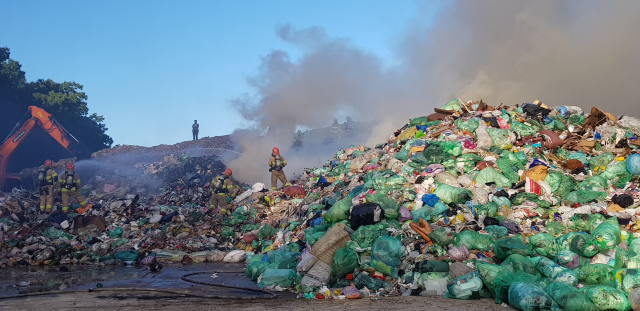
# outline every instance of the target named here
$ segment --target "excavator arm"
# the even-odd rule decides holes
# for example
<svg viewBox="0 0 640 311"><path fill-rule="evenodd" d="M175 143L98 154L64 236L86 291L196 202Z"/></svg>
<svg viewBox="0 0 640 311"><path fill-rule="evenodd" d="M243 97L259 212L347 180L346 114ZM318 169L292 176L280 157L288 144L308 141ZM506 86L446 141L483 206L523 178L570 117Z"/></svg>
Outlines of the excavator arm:
<svg viewBox="0 0 640 311"><path fill-rule="evenodd" d="M14 129L5 140L0 147L0 191L7 191L4 189L7 176L7 169L10 158L14 154L16 150L30 135L35 128L39 127L61 145L70 154L74 153L70 150L71 140L78 142L68 131L53 119L51 115L44 110L35 106L29 106L29 110L26 115L27 119L18 129L19 122Z"/></svg>

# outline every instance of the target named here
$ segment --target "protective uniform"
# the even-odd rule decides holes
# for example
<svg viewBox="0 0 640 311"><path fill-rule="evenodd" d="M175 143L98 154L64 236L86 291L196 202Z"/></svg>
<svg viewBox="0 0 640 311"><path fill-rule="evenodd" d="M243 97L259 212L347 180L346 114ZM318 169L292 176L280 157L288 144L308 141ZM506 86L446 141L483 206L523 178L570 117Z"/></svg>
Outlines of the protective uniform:
<svg viewBox="0 0 640 311"><path fill-rule="evenodd" d="M226 170L223 174L219 176L214 179L211 185L212 197L211 195L210 208L212 209L219 208L219 212L223 214L227 212L227 197L234 198L235 196L235 190L233 185L229 178L231 175L231 170Z"/></svg>
<svg viewBox="0 0 640 311"><path fill-rule="evenodd" d="M87 205L85 198L80 194L81 182L79 176L74 172L74 168L72 165L68 165L65 173L61 175L59 181L62 194L61 196L62 200L62 210L64 213L68 213L70 202L71 197L75 198L80 205L83 211Z"/></svg>
<svg viewBox="0 0 640 311"><path fill-rule="evenodd" d="M49 160L47 160L44 167L41 168L38 175L39 186L40 202L40 211L45 213L45 207L47 213L51 212L54 199L54 187L58 181L58 176L56 172L49 167L53 163Z"/></svg>
<svg viewBox="0 0 640 311"><path fill-rule="evenodd" d="M291 186L288 182L285 174L282 170L287 164L286 160L279 154L279 149L273 147L272 156L269 160L269 164L271 173L271 178L272 190L277 190L277 183L279 179L284 185L286 187Z"/></svg>

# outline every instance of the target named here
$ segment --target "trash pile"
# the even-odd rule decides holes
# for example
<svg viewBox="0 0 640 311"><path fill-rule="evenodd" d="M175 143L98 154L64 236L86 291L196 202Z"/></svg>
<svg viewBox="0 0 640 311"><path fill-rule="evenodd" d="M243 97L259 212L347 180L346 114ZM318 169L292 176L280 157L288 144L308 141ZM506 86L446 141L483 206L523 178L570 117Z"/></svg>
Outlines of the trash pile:
<svg viewBox="0 0 640 311"><path fill-rule="evenodd" d="M106 199L106 182L101 192L92 189L89 197L97 203L91 211L81 216L53 214L36 224L21 225L18 209L29 209L19 199L34 194L14 193L10 199L2 198L0 265L71 263L97 264L218 261L247 263L246 276L265 289L294 291L303 299L345 299L390 296L424 296L441 295L455 299L493 298L497 304L508 304L520 310L640 310L640 153L640 119L626 116L619 118L594 107L589 114L574 106L549 107L538 101L516 106L490 106L483 102L465 102L454 99L428 116L415 118L391 135L387 142L374 147L354 146L339 151L322 167L308 169L287 188L271 191L260 183L240 189L232 203L232 213L221 218L210 214L207 207L208 179L174 181L153 196L125 188L115 199ZM145 170L153 174L166 170L144 165Z"/></svg>
<svg viewBox="0 0 640 311"><path fill-rule="evenodd" d="M639 148L640 120L626 116L619 119L597 108L588 113L577 107L565 106L550 108L538 101L514 107L492 107L481 101L465 103L455 99L431 115L414 119L393 134L386 143L370 148L356 145L340 151L322 167L307 170L297 183L307 192L300 203L266 193L271 211L288 210L282 205L290 203L300 207L296 216L286 212L275 225L273 219L264 220L243 234L243 241L248 242L246 275L261 287L276 290L291 288L302 298L333 299L376 297L390 295L443 295L456 299L494 298L497 304L506 303L520 310L627 310L640 308L640 209L640 161ZM239 202L245 211L256 204Z"/></svg>
<svg viewBox="0 0 640 311"><path fill-rule="evenodd" d="M55 264L114 264L121 262L152 263L152 259L143 260L149 254L158 259L172 258L182 262L183 254L190 253L186 261L203 261L210 250L229 250L224 238L220 239L221 225L209 211L210 188L211 180L227 169L217 156L192 157L184 155L176 156L170 154L161 161L151 163L137 162L129 172L118 172L123 166L112 166L90 161L78 166L91 175L84 181L80 191L94 207L80 215L76 212L80 204L72 204L70 214L60 212L60 202L56 202L57 210L50 214L39 214L39 192L14 189L11 193L0 193L0 266ZM54 170L63 170L67 162L75 159L66 159L51 165ZM26 169L23 173L37 173L38 169ZM243 185L232 179L240 190Z"/></svg>
<svg viewBox="0 0 640 311"><path fill-rule="evenodd" d="M223 136L206 137L191 141L187 141L172 145L162 145L151 147L146 147L131 145L119 145L115 147L101 150L92 154L92 158L107 162L115 162L123 164L135 165L136 163L143 162L148 163L162 160L163 157L173 154L187 154L195 156L206 155L219 154L227 150L234 150L234 145L230 135Z"/></svg>

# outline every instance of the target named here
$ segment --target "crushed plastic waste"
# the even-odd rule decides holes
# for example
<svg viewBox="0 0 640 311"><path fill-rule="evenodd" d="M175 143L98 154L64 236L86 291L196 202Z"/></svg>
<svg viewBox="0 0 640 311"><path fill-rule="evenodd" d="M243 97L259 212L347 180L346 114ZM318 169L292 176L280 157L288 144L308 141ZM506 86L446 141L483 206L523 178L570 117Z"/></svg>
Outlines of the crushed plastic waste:
<svg viewBox="0 0 640 311"><path fill-rule="evenodd" d="M299 298L352 299L405 295L442 295L455 299L491 298L521 310L628 310L639 305L640 272L640 165L639 144L640 120L626 116L619 119L595 107L589 114L576 106L549 107L540 101L514 106L492 107L482 101L471 102L454 99L431 115L414 118L375 148L355 145L338 151L324 166L307 169L291 183L293 188L270 191L260 184L241 186L230 215L216 218L207 211L208 181L224 167L199 163L198 157L178 157L166 159L174 164L195 163L151 196L124 183L110 187L104 176L99 190L88 189L92 202L101 204L87 215L50 216L31 219L27 211L35 207L34 195L20 192L2 198L0 265L73 263L104 264L132 262L136 264L153 257L162 262L201 261L247 262L246 276L265 289L295 291ZM78 228L78 219L89 216L102 217L106 226L101 229L94 221ZM161 165L152 174L172 171ZM59 225L65 221L73 225L66 229Z"/></svg>

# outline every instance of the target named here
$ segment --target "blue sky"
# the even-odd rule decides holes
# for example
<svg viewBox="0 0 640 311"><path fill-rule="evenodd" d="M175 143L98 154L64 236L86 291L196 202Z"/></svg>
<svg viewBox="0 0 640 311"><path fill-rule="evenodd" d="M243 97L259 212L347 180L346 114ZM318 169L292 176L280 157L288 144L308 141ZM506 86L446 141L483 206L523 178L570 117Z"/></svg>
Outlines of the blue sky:
<svg viewBox="0 0 640 311"><path fill-rule="evenodd" d="M194 119L198 119L202 136L224 135L248 124L229 105L230 100L250 91L245 79L257 73L261 58L273 50L285 50L294 58L304 53L276 38L275 27L288 23L297 28L321 26L333 37L349 38L356 46L376 54L389 66L397 62L395 48L408 24L418 16L420 9L414 1L110 1L14 1L0 0L0 45L11 48L11 58L21 63L29 81L42 78L58 81L74 81L84 85L91 113L103 115L115 144L131 144L147 146L180 142L191 138L190 127Z"/></svg>

